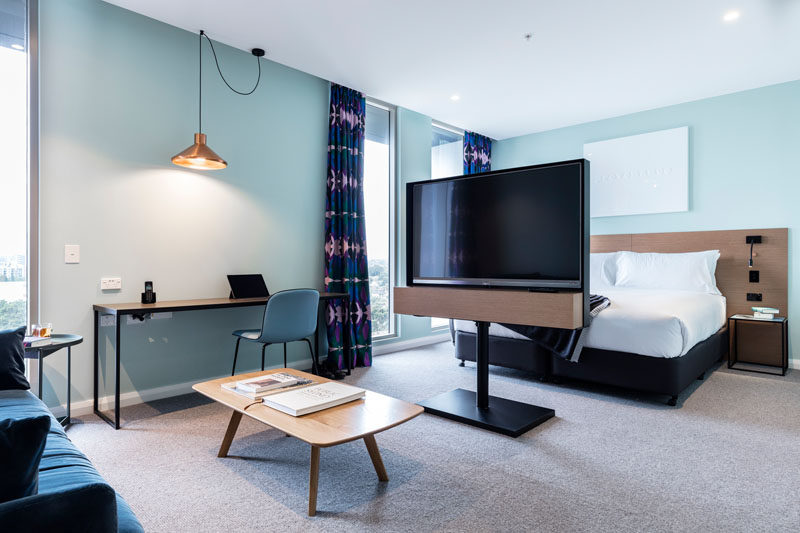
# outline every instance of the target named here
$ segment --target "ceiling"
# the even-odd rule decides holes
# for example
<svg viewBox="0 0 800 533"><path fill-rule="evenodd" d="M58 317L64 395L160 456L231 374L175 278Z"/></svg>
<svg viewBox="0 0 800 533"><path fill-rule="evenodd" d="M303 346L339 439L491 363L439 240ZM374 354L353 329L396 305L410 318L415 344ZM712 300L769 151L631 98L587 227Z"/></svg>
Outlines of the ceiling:
<svg viewBox="0 0 800 533"><path fill-rule="evenodd" d="M630 113L800 78L800 0L606 0L400 0L167 0L110 0L114 4L193 32L203 29L215 40L246 50L256 47L266 48L268 59L365 92L369 96L425 114L434 119L499 139ZM725 22L722 15L734 9L740 12L738 20Z"/></svg>

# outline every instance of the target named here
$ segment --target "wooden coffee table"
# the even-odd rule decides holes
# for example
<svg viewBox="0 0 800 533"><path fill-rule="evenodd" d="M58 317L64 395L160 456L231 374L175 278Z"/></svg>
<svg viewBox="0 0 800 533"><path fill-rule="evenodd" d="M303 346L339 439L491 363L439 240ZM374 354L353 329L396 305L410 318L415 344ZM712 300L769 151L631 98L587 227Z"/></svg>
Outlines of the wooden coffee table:
<svg viewBox="0 0 800 533"><path fill-rule="evenodd" d="M423 407L367 390L365 398L352 402L299 417L292 416L266 406L261 403L222 388L220 384L278 372L286 372L321 384L331 380L293 369L268 370L222 378L192 385L194 390L232 409L232 414L217 457L226 457L243 414L311 445L311 456L309 490L308 515L315 516L319 470L320 448L329 447L359 439L363 439L380 481L389 481L375 438L375 434L410 420L423 412Z"/></svg>

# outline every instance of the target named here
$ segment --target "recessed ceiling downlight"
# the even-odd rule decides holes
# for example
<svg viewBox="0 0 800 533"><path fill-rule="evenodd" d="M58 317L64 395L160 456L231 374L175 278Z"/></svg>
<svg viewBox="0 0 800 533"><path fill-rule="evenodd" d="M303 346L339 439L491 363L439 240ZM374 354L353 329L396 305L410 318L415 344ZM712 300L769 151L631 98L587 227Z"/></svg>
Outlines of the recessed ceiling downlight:
<svg viewBox="0 0 800 533"><path fill-rule="evenodd" d="M460 95L458 94L454 94L450 96L450 100L455 102L460 100Z"/></svg>
<svg viewBox="0 0 800 533"><path fill-rule="evenodd" d="M723 16L723 21L726 22L732 22L737 20L740 18L741 14L738 10L733 10L726 12Z"/></svg>

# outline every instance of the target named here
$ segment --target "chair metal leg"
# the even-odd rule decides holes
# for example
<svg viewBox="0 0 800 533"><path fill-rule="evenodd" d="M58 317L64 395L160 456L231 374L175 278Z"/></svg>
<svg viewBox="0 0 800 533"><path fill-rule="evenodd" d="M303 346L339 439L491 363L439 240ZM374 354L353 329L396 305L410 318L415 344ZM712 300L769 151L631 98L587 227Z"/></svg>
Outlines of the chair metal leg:
<svg viewBox="0 0 800 533"><path fill-rule="evenodd" d="M287 362L287 343L283 343L284 359L284 368L286 368L288 367Z"/></svg>
<svg viewBox="0 0 800 533"><path fill-rule="evenodd" d="M267 346L267 344L263 344L262 346L261 363L261 370L263 371L265 368L265 350Z"/></svg>
<svg viewBox="0 0 800 533"><path fill-rule="evenodd" d="M306 342L308 346L310 352L312 363L312 371L315 375L319 375L319 370L311 342L308 338L301 339Z"/></svg>
<svg viewBox="0 0 800 533"><path fill-rule="evenodd" d="M237 337L236 342L233 364L231 376L235 375L235 369L238 353L239 346L241 338L242 337Z"/></svg>

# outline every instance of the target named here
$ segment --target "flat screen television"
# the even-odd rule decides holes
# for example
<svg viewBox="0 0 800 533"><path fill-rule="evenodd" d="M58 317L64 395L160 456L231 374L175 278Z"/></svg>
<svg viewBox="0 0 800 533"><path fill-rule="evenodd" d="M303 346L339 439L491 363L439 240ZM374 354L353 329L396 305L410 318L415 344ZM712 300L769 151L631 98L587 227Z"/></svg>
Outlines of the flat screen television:
<svg viewBox="0 0 800 533"><path fill-rule="evenodd" d="M407 184L407 280L410 285L450 285L492 287L510 287L546 290L582 290L588 286L589 220L589 161L580 159L569 161L523 167Z"/></svg>

